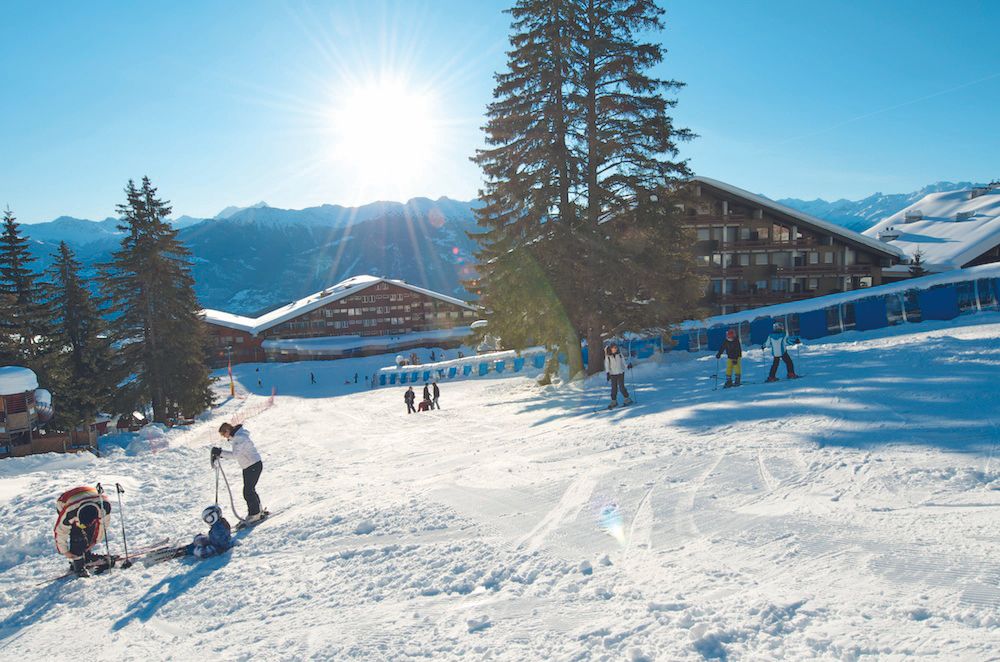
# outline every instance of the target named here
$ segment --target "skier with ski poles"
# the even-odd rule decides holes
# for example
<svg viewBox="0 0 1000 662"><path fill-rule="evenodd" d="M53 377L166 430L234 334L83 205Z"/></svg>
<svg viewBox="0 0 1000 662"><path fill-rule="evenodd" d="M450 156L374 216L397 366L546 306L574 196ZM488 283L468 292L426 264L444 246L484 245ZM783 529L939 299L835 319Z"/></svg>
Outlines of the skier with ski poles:
<svg viewBox="0 0 1000 662"><path fill-rule="evenodd" d="M620 390L624 398L623 405L629 405L633 402L625 385L624 378L624 374L626 370L630 366L626 359L620 352L616 343L611 343L607 348L604 362L607 379L611 384L611 401L607 409L613 409L618 406L618 391Z"/></svg>
<svg viewBox="0 0 1000 662"><path fill-rule="evenodd" d="M723 388L728 388L740 385L742 372L741 362L742 356L742 347L734 329L729 329L726 333L726 338L716 354L717 361L724 352L727 356L726 369L726 381ZM735 382L733 378L735 372Z"/></svg>
<svg viewBox="0 0 1000 662"><path fill-rule="evenodd" d="M775 323L772 332L765 341L762 346L762 350L770 349L773 358L767 382L772 382L777 381L776 373L779 365L782 361L785 363L787 372L787 379L794 379L798 377L794 369L794 365L788 351L788 346L797 343L797 339L793 340L788 337L785 331L784 326L780 323Z"/></svg>
<svg viewBox="0 0 1000 662"><path fill-rule="evenodd" d="M262 471L262 460L247 430L241 425L233 425L229 423L223 423L219 429L219 434L231 443L232 450L224 450L220 447L212 447L211 452L211 461L213 468L220 457L233 457L238 461L243 473L243 495L248 507L248 514L246 521L251 523L263 518L261 511L260 500L255 488Z"/></svg>
<svg viewBox="0 0 1000 662"><path fill-rule="evenodd" d="M54 529L55 545L58 552L69 558L72 571L79 577L90 577L89 567L99 572L112 566L113 560L109 553L103 558L90 552L106 532L105 516L111 513L111 504L106 494L96 488L88 486L81 486L67 491L56 500L58 515Z"/></svg>

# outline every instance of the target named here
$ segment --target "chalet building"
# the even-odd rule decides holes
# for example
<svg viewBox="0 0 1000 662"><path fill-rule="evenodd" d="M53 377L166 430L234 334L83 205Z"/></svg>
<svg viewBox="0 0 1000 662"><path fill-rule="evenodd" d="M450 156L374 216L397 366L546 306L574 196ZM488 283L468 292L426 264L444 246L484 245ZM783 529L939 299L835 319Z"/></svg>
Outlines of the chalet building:
<svg viewBox="0 0 1000 662"><path fill-rule="evenodd" d="M353 277L324 290L255 318L206 309L202 312L210 334L215 365L225 365L231 355L233 363L332 358L402 350L432 340L440 346L458 346L467 334L469 324L478 317L477 309L461 300L400 281L364 275Z"/></svg>
<svg viewBox="0 0 1000 662"><path fill-rule="evenodd" d="M727 314L758 307L873 286L882 283L882 270L904 258L899 248L793 209L723 182L699 176L690 180L690 197L683 207L688 219L685 224L697 238L695 249L701 266L710 280L706 302L712 315Z"/></svg>
<svg viewBox="0 0 1000 662"><path fill-rule="evenodd" d="M929 194L917 202L878 223L863 234L905 252L906 258L900 263L883 269L883 280L887 282L899 281L917 275L920 270L913 268L918 252L920 256L920 268L927 273L938 273L1000 261L1000 181L993 181L989 185L968 190Z"/></svg>

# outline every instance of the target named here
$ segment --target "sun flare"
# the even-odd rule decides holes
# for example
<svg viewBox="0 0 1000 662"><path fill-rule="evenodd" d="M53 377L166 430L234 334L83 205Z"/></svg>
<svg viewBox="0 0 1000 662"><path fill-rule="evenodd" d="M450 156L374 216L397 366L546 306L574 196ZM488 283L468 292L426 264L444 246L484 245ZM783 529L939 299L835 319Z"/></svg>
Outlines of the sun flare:
<svg viewBox="0 0 1000 662"><path fill-rule="evenodd" d="M407 180L412 178L433 159L436 141L434 98L428 93L414 90L401 81L389 79L359 86L346 94L334 112L335 146L336 158L364 178L375 177Z"/></svg>

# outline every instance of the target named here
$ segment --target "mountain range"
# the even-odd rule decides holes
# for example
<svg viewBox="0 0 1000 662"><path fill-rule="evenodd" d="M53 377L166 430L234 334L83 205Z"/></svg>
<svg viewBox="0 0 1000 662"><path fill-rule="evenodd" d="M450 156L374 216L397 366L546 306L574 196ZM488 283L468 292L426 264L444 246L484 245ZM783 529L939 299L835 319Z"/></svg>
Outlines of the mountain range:
<svg viewBox="0 0 1000 662"><path fill-rule="evenodd" d="M460 298L471 299L461 282L474 275L476 243L466 235L477 230L473 211L480 202L442 199L414 198L405 203L378 202L358 207L326 205L298 210L280 209L261 202L249 207L228 207L211 219L182 216L170 220L192 253L197 295L203 306L244 315L258 315L359 273L395 278ZM50 264L59 241L67 241L92 277L97 263L107 260L120 243L121 235L115 218L94 221L63 216L49 222L20 225L43 269ZM940 182L906 194L874 194L859 201L781 198L778 202L860 232L930 193L971 188L972 182Z"/></svg>

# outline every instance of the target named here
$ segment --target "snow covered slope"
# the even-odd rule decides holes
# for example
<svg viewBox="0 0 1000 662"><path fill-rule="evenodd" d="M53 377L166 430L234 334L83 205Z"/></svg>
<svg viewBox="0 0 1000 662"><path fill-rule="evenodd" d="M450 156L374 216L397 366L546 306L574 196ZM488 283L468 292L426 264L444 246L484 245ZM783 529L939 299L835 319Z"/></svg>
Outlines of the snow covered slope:
<svg viewBox="0 0 1000 662"><path fill-rule="evenodd" d="M387 358L260 366L261 394L276 384L279 404L246 421L265 459L259 493L277 515L241 538L232 552L207 561L182 560L39 588L34 583L63 570L50 542L54 497L81 482L121 483L127 489L126 518L133 546L167 534L184 541L204 528L198 513L215 498L207 451L219 423L262 402L257 394L227 402L188 432L173 430L147 453L139 443L103 458L45 456L0 462L0 659L77 660L81 644L94 659L497 659L624 660L937 658L988 659L1000 647L1000 569L995 560L1000 491L996 376L1000 367L1000 314L986 315L842 336L803 349L796 362L805 379L766 386L757 349L748 356L744 388L712 391L715 356L677 355L628 375L639 402L624 410L593 412L606 401L605 381L540 389L521 376L442 384L442 410L407 416L400 388L369 391L353 384L353 371L368 375ZM256 390L257 366L243 365L236 373L245 391ZM115 519L111 546L120 549Z"/></svg>

